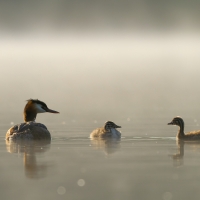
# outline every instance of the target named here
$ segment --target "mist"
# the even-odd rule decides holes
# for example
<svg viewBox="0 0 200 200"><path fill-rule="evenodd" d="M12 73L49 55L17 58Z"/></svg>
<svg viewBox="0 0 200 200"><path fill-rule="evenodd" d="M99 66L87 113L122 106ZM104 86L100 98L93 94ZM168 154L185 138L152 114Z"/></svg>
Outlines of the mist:
<svg viewBox="0 0 200 200"><path fill-rule="evenodd" d="M0 11L1 15L0 20L0 62L1 70L0 89L1 93L0 104L2 113L12 113L18 117L22 114L26 99L37 98L47 103L50 108L58 110L68 116L91 116L95 118L99 116L113 117L122 116L128 117L132 115L136 117L143 116L152 117L153 113L158 116L164 115L169 112L174 116L189 111L195 112L198 116L199 106L199 89L198 85L200 56L199 21L198 3L193 1L189 3L176 1L171 2L149 1L40 1L21 1L1 2ZM64 116L60 115L59 120Z"/></svg>
<svg viewBox="0 0 200 200"><path fill-rule="evenodd" d="M10 1L0 2L0 19L1 29L8 30L13 30L18 32L25 31L33 32L49 30L52 32L57 32L62 31L66 32L71 31L86 31L90 30L103 31L107 31L132 30L156 30L154 29L173 30L184 30L199 29L199 20L200 16L198 7L200 2L192 0L191 2L175 0L177 1L160 1L156 0L150 1L146 0L140 1L134 0L130 1L126 0L124 1L120 0L114 1L95 1L87 0L83 1L79 0L74 1L70 0L30 1L18 0L20 1Z"/></svg>

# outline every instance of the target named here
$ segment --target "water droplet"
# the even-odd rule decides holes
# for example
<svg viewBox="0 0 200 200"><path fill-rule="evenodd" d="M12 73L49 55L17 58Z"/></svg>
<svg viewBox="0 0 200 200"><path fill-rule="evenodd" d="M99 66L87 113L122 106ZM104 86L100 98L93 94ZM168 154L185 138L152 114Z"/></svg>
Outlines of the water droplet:
<svg viewBox="0 0 200 200"><path fill-rule="evenodd" d="M83 187L85 185L85 181L83 179L79 179L77 182L78 186Z"/></svg>
<svg viewBox="0 0 200 200"><path fill-rule="evenodd" d="M63 195L67 192L66 191L65 187L61 186L59 187L58 187L57 192L59 195Z"/></svg>

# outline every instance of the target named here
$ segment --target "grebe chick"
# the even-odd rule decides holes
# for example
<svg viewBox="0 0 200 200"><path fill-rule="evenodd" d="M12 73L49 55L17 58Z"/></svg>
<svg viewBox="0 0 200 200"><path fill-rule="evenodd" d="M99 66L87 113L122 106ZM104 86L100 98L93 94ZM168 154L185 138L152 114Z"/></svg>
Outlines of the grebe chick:
<svg viewBox="0 0 200 200"><path fill-rule="evenodd" d="M176 117L169 123L167 124L170 125L175 125L179 126L179 131L176 137L178 138L176 139L191 140L200 140L200 130L196 131L193 131L186 134L184 132L184 122L182 118L178 116Z"/></svg>
<svg viewBox="0 0 200 200"><path fill-rule="evenodd" d="M121 137L121 133L117 130L116 129L116 128L120 128L122 127L115 124L115 123L111 121L107 121L107 123L106 121L104 127L95 129L95 131L94 129L90 135L90 138L98 138L96 137L103 138L108 138L106 137L115 138L119 138Z"/></svg>
<svg viewBox="0 0 200 200"><path fill-rule="evenodd" d="M39 140L46 139L50 140L51 138L50 132L47 130L46 126L40 123L36 123L35 120L38 113L43 113L47 112L52 113L59 113L59 112L49 109L45 103L39 100L35 99L29 99L24 109L24 110L23 114L25 123L18 124L12 127L7 131L6 136L6 140L26 139L32 139Z"/></svg>

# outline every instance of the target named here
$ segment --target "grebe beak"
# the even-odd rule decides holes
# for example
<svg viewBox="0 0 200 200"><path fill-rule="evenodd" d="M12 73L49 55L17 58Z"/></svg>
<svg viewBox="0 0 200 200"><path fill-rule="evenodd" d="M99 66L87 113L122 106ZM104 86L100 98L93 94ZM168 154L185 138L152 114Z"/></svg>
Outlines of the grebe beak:
<svg viewBox="0 0 200 200"><path fill-rule="evenodd" d="M166 125L174 125L173 122L171 122Z"/></svg>
<svg viewBox="0 0 200 200"><path fill-rule="evenodd" d="M60 113L57 111L55 111L48 108L47 110L46 108L46 112L53 113Z"/></svg>

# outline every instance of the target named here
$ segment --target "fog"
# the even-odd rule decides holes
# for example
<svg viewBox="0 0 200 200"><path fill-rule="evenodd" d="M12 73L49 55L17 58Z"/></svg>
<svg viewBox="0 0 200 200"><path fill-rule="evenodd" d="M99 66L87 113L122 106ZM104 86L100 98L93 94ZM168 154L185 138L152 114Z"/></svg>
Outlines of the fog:
<svg viewBox="0 0 200 200"><path fill-rule="evenodd" d="M95 119L102 115L111 117L118 116L143 116L150 117L154 114L160 116L170 112L170 117L190 111L198 115L199 107L199 85L200 59L199 14L196 2L184 3L177 1L170 2L150 1L38 1L30 2L22 1L1 2L0 11L1 15L0 20L0 66L1 70L0 77L0 89L1 93L0 104L2 113L10 113L15 116L21 115L26 100L30 98L37 98L47 103L49 107L69 116L91 116ZM63 114L57 119L62 120Z"/></svg>
<svg viewBox="0 0 200 200"><path fill-rule="evenodd" d="M179 0L172 1L144 0L140 1L136 0L107 0L100 1L96 0L84 0L86 1L78 0L54 0L26 1L22 0L16 1L11 0L9 1L0 1L0 23L2 28L8 30L13 30L18 31L27 30L32 32L37 30L42 31L47 28L52 31L56 31L63 30L61 31L88 30L114 30L122 29L127 30L136 30L134 29L144 30L148 29L153 30L158 28L167 29L199 29L199 20L200 16L198 6L199 8L199 2L193 0L184 2Z"/></svg>

